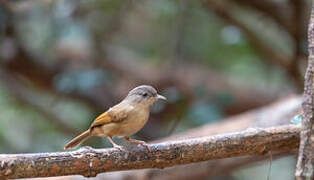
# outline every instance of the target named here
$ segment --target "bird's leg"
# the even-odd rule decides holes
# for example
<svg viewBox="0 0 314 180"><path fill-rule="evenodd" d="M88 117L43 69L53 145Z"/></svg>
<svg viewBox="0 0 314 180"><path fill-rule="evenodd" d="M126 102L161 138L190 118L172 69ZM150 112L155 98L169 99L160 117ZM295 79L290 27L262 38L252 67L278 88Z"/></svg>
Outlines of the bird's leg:
<svg viewBox="0 0 314 180"><path fill-rule="evenodd" d="M146 142L134 139L130 139L130 137L124 137L126 141L133 143L139 144L143 146L149 151L150 151L148 144Z"/></svg>
<svg viewBox="0 0 314 180"><path fill-rule="evenodd" d="M123 147L116 144L112 139L112 137L108 136L107 137L107 138L113 146L113 147L118 149L122 151L123 151Z"/></svg>

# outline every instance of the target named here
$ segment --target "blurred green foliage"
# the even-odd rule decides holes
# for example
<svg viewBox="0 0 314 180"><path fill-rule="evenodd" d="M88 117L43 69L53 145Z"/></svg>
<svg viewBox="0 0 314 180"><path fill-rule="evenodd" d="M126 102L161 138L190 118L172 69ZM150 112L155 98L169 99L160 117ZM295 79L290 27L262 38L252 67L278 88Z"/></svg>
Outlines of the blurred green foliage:
<svg viewBox="0 0 314 180"><path fill-rule="evenodd" d="M290 63L292 57L304 58L306 49L301 30L302 37L294 39L290 32L271 18L272 16L248 6L226 2L226 7L235 19L230 19L218 9L208 7L200 1L175 0L140 0L136 1L112 0L49 0L45 1L33 0L10 1L13 5L11 10L0 4L0 71L6 69L33 93L32 98L35 105L13 94L4 81L0 81L0 153L38 152L61 151L64 144L79 132L85 130L96 116L122 99L131 87L144 83L151 83L169 99L168 104L160 103L153 106L151 119L145 128L135 136L149 141L169 134L169 132L179 132L208 123L218 122L224 118L270 102L276 98L296 91L296 79L291 72L265 54L261 53L254 43L263 43L280 55L286 55L283 63ZM40 73L32 77L28 75L37 70L31 66L24 66L26 73L11 70L19 66L8 66L15 61L23 67L26 57L32 63L39 66L45 72L51 73L53 77L43 75L43 79L52 79L49 85L40 85ZM104 139L93 138L85 144L95 147L104 147ZM179 70L184 72L180 79L187 79L179 84L175 78ZM252 30L251 35L238 23L234 23L237 19ZM261 42L252 41L252 33L260 36ZM199 75L204 69L209 72L208 78ZM64 126L63 130L54 123L54 119ZM198 70L191 71L183 69L190 66ZM22 54L19 60L14 59L21 50ZM302 72L302 63L295 68ZM169 68L169 72L165 75L163 70ZM66 132L69 126L72 132ZM255 96L260 93L266 96ZM240 179L245 176L236 175ZM152 76L164 77L158 79ZM191 72L197 76L190 76ZM197 77L192 79L186 77ZM246 99L242 97L247 94Z"/></svg>
<svg viewBox="0 0 314 180"><path fill-rule="evenodd" d="M151 62L155 65L175 62L178 57L183 64L187 62L198 64L223 75L243 86L254 86L265 91L275 91L283 87L293 88L280 68L267 65L248 43L246 38L238 27L224 23L216 14L205 9L200 2L178 1L169 0L128 2L112 0L101 1L97 0L89 1L70 1L16 1L15 15L10 17L21 44L31 56L34 56L33 60L49 68L64 64L68 69L54 77L54 85L58 91L69 94L75 92L81 94L90 94L96 87L110 86L118 81L120 77L109 69L96 68L87 63L84 69L85 61L95 58L97 42L101 47L103 42L100 38L106 38L106 33L116 21L120 21L120 28L111 32L109 42L104 42L106 46L127 52L127 56L141 57L137 61ZM57 131L54 126L47 123L42 115L26 105L21 105L17 102L2 87L1 100L2 122L1 127L2 141L8 145L2 146L1 152L16 151L14 152L49 151L60 150L65 141L71 137ZM225 117L224 108L233 103L233 98L228 89L213 95L202 91L203 85L199 84L194 90L196 99L188 107L180 118L180 129L184 130L207 123L217 121ZM37 96L48 96L43 104L66 123L80 130L85 129L95 116L93 110L89 110L81 103L70 100L55 99L50 93L43 95L41 91ZM8 24L8 12L3 11L0 15L3 30ZM180 103L186 97L176 98L170 103ZM276 34L275 30L268 30L268 34ZM75 63L83 65L75 69ZM17 140L10 139L18 136L22 137ZM41 135L35 137L33 133ZM180 93L177 89L174 94ZM74 67L68 66L70 62ZM0 38L5 40L5 35ZM282 37L276 39L281 41ZM5 56L2 57L5 62ZM53 101L57 101L54 105Z"/></svg>

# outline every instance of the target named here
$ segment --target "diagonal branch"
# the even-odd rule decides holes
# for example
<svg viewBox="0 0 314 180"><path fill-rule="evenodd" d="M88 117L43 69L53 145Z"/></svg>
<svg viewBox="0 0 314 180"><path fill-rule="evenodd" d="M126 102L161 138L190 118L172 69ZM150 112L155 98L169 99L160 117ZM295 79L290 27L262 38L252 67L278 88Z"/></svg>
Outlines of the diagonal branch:
<svg viewBox="0 0 314 180"><path fill-rule="evenodd" d="M66 123L55 114L48 110L47 108L42 105L43 103L39 100L38 95L37 95L25 86L23 84L19 79L15 77L5 70L1 68L0 69L0 81L9 92L19 103L26 104L32 108L39 113L42 114L49 123L55 126L57 130L63 133L68 134L77 134L79 133L78 129L76 129Z"/></svg>
<svg viewBox="0 0 314 180"><path fill-rule="evenodd" d="M290 33L291 31L291 24L288 20L284 19L286 18L282 15L284 11L289 12L284 6L284 3L270 0L270 1L249 0L235 0L234 3L236 3L242 6L249 7L258 11L264 15L269 17L275 22L279 25L283 27L286 31Z"/></svg>
<svg viewBox="0 0 314 180"><path fill-rule="evenodd" d="M7 155L9 154L0 155L0 179L17 178L44 177L80 174L87 177L95 176L100 173L105 172L134 169L155 168L163 168L177 165L223 158L243 156L247 155L264 154L270 151L279 152L286 152L299 147L299 133L302 128L292 125L290 126L281 126L263 129L249 129L241 132L225 134L185 140L160 143L150 145L150 152L147 152L145 148L135 148L130 151L121 151L117 149L98 149L86 148L81 150L70 152L27 154Z"/></svg>
<svg viewBox="0 0 314 180"><path fill-rule="evenodd" d="M259 35L259 34L254 31L250 28L238 18L236 18L230 9L232 9L230 4L223 2L225 1L221 1L205 0L204 4L206 8L213 11L221 18L225 21L239 28L246 36L248 41L251 45L260 55L264 57L264 59L267 63L275 65L282 68L286 70L289 75L293 80L296 87L299 91L302 87L302 80L299 76L298 70L296 66L298 61L294 61L289 55L278 52L269 46L269 44L265 43ZM297 30L294 34L303 32L298 30ZM296 52L299 54L301 52Z"/></svg>
<svg viewBox="0 0 314 180"><path fill-rule="evenodd" d="M214 11L217 15L227 22L237 27L245 34L248 39L249 43L255 48L258 53L265 57L265 61L266 61L271 64L285 68L287 68L289 64L287 60L290 58L281 53L278 53L267 44L263 42L261 38L257 35L259 34L255 32L240 20L234 16L230 10L231 6L226 3L213 1L214 0L205 0L204 3L205 7L210 10Z"/></svg>
<svg viewBox="0 0 314 180"><path fill-rule="evenodd" d="M182 133L172 135L161 140L155 141L152 143L156 143L164 141L181 140L191 138L210 136L226 133L242 131L251 127L264 128L289 124L291 119L297 114L301 105L301 98L298 96L291 96L261 108L252 110L242 114L224 119L217 123L212 123L188 130ZM258 156L250 156L222 159L218 159L201 163L195 163L159 170L161 169L149 169L137 171L125 171L108 174L104 173L98 176L104 179L110 179L112 175L120 179L135 180L139 179L143 180L164 179L162 180L185 179L201 179L200 176L204 179L210 179L220 174L224 174L236 169L240 168L251 163L265 160L269 158L268 154L263 156L256 155ZM284 153L277 153L271 152L273 157L274 158L281 157L288 154ZM189 169L188 173L185 169Z"/></svg>

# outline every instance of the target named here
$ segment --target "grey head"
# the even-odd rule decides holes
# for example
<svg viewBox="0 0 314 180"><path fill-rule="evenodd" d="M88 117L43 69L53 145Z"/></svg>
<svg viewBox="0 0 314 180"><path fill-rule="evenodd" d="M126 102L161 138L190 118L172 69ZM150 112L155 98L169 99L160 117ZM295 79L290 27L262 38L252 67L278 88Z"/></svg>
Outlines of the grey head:
<svg viewBox="0 0 314 180"><path fill-rule="evenodd" d="M134 103L143 105L144 106L149 106L151 105L159 99L166 100L166 98L165 97L158 94L156 90L156 89L151 86L147 85L142 85L135 88L130 91L125 99L126 100L130 103Z"/></svg>

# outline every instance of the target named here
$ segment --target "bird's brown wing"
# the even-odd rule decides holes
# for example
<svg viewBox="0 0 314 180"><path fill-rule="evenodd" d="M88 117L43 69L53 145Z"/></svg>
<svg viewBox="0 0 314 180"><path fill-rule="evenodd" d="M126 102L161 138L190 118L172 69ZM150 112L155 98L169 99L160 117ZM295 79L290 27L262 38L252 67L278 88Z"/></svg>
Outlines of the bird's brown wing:
<svg viewBox="0 0 314 180"><path fill-rule="evenodd" d="M95 119L90 128L91 129L95 127L101 126L105 124L120 122L127 118L127 113L126 109L116 108L112 108L107 111L103 113Z"/></svg>

